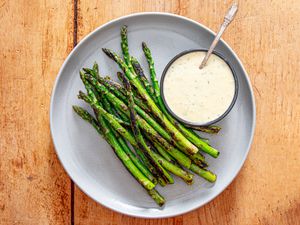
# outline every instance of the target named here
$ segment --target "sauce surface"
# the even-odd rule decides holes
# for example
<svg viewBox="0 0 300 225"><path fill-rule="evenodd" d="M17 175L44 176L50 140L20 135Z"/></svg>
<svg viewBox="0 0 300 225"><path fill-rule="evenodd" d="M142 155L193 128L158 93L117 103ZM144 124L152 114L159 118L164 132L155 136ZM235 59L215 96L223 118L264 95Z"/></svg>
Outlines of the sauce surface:
<svg viewBox="0 0 300 225"><path fill-rule="evenodd" d="M197 123L206 123L212 121L225 113L234 98L235 88L235 81L231 70L225 61L218 56L214 54L211 55L205 67L200 70L199 66L202 60L205 56L205 52L201 51L197 51L186 54L180 57L173 62L167 71L164 80L164 84L163 88L165 100L172 111L179 117L187 121Z"/></svg>

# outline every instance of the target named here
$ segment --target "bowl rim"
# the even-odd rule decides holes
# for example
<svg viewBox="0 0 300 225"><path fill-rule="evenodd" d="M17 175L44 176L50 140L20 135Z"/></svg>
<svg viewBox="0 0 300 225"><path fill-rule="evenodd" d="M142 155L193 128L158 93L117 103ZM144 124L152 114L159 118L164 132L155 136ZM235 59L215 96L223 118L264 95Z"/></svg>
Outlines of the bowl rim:
<svg viewBox="0 0 300 225"><path fill-rule="evenodd" d="M91 32L82 39L72 50L66 58L61 67L59 71L55 80L51 94L49 119L50 123L50 131L54 146L54 148L61 163L66 172L76 185L87 195L92 199L103 206L112 210L129 216L141 218L167 218L176 216L184 214L199 208L211 201L221 194L232 182L234 180L244 164L249 152L253 139L255 131L256 119L256 108L254 95L253 90L248 74L245 69L240 59L229 45L222 39L220 40L228 49L230 53L234 56L241 68L245 74L245 78L250 90L252 111L253 111L253 120L251 126L251 133L244 157L241 160L232 176L217 193L212 196L202 203L192 207L178 211L178 212L161 215L144 213L140 211L136 212L129 211L114 207L113 200L97 199L89 189L87 188L85 183L78 179L78 175L71 170L71 166L67 164L60 149L58 151L58 143L55 138L54 129L54 103L56 90L61 79L64 69L70 60L76 53L83 44L83 43L92 38L94 34L107 27L119 22L121 20L148 15L157 16L157 15L162 16L171 17L181 19L197 26L205 30L210 34L215 35L215 33L207 27L196 21L186 17L171 13L163 12L140 12L119 17L108 22L98 27Z"/></svg>
<svg viewBox="0 0 300 225"><path fill-rule="evenodd" d="M207 122L205 123L192 122L184 119L177 115L171 108L168 104L164 94L164 81L169 68L175 61L181 57L190 53L197 52L206 52L209 50L204 48L200 48L198 49L191 49L183 51L173 57L168 63L165 67L162 73L160 83L160 94L166 107L170 114L178 120L189 126L193 127L194 126L208 126L216 123L226 117L233 107L237 99L238 95L239 86L238 77L235 70L234 69L229 60L220 53L219 51L215 50L211 53L222 59L229 67L232 73L234 80L235 86L234 95L232 100L230 104L223 114L222 114L215 119Z"/></svg>

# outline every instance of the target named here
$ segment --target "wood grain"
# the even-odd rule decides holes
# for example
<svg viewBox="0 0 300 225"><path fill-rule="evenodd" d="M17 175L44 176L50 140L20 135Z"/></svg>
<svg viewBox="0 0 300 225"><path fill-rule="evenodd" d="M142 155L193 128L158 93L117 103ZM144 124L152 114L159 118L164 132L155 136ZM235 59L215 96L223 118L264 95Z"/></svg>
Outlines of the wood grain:
<svg viewBox="0 0 300 225"><path fill-rule="evenodd" d="M51 92L55 78L62 63L72 48L73 28L73 10L71 1L39 0L41 1L0 1L0 47L1 51L0 56L0 91L1 95L0 102L1 114L0 121L1 126L0 135L0 150L1 154L0 169L0 224L6 225L15 224L70 224L70 180L60 164L54 151L49 128L49 108Z"/></svg>
<svg viewBox="0 0 300 225"><path fill-rule="evenodd" d="M75 224L103 225L122 224L134 225L143 224L168 224L172 225L209 224L288 224L295 225L300 224L300 95L300 44L299 40L300 30L300 3L296 0L247 0L239 1L239 12L235 20L224 35L224 39L230 44L242 60L249 74L255 93L257 108L257 123L254 141L247 161L236 179L222 194L204 207L184 215L172 218L151 220L133 218L116 213L96 203L75 187L74 212L72 210L71 182L59 162L54 151L49 128L49 105L51 92L55 77L62 63L72 48L74 37L78 36L79 40L94 29L112 19L131 13L145 11L159 11L176 13L196 20L216 31L223 18L219 16L224 14L231 2L226 0L172 0L168 1L158 0L147 1L129 0L76 0L60 1L56 0L16 1L8 1L0 0L0 94L0 158L0 224L72 224L73 217ZM78 7L75 11L79 17L74 18L74 5L77 1ZM74 20L78 19L78 30L73 28Z"/></svg>
<svg viewBox="0 0 300 225"><path fill-rule="evenodd" d="M253 145L245 165L236 179L223 193L212 202L201 208L185 215L167 219L150 220L133 218L116 213L97 204L76 188L75 193L75 224L202 224L300 224L300 181L299 177L300 169L300 139L299 133L300 125L299 121L300 117L300 55L298 51L300 44L298 40L300 33L299 18L300 2L295 0L279 1L264 1L254 0L252 1L239 1L240 8L237 17L229 29L223 37L233 48L242 60L251 79L255 94L257 107L257 126ZM78 1L78 35L80 39L97 27L110 20L130 13L144 11L159 11L170 12L186 16L200 22L216 31L221 23L223 15L232 1L199 1L195 0L177 1L128 1L123 0L113 1L99 0L95 1Z"/></svg>

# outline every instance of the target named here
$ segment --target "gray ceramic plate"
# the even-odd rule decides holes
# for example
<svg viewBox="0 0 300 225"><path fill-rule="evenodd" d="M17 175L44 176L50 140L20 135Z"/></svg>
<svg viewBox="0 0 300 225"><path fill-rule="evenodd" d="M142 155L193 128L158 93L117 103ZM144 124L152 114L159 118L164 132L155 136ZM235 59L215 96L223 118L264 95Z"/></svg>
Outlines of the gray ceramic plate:
<svg viewBox="0 0 300 225"><path fill-rule="evenodd" d="M115 75L118 70L118 66L103 54L100 48L105 47L120 51L120 44L119 29L124 24L128 25L130 53L138 58L146 69L147 67L141 48L141 42L146 41L150 47L154 56L157 72L159 76L170 59L180 52L188 49L201 48L207 48L213 39L213 35L211 31L198 23L186 18L172 14L158 13L142 13L123 17L108 23L98 28L81 41L78 45L70 54L64 63L58 75L52 94L50 110L50 121L51 131L55 147L60 160L65 169L74 182L88 195L96 201L109 208L128 215L140 217L154 218L175 216L192 210L205 204L221 193L233 180L241 168L247 156L253 136L255 123L255 106L253 94L246 72L237 56L224 41L219 44L217 50L230 61L237 73L240 87L237 101L231 112L219 124L223 128L219 135L210 137L212 145L219 149L221 153L218 159L207 157L210 165L210 169L218 175L218 180L213 186L197 176L192 186L187 185L179 179L175 179L175 184L162 188L158 187L159 192L166 197L166 204L163 208L159 208L125 169L106 142L101 138L91 126L79 118L72 110L72 104L88 107L76 97L79 90L84 90L78 75L79 69L83 67L91 67L94 61L99 62L101 74Z"/></svg>

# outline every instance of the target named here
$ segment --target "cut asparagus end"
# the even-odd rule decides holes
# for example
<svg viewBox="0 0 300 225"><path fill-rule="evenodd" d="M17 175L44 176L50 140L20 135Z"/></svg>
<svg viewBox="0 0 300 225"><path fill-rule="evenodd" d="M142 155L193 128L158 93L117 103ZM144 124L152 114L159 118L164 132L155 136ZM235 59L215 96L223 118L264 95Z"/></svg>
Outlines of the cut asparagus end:
<svg viewBox="0 0 300 225"><path fill-rule="evenodd" d="M217 177L215 174L208 170L201 168L198 166L194 164L192 164L190 168L191 171L202 177L208 181L213 183L214 182L216 181Z"/></svg>
<svg viewBox="0 0 300 225"><path fill-rule="evenodd" d="M148 193L155 202L161 207L165 204L165 200L163 196L155 189L151 189L153 190L148 190Z"/></svg>

